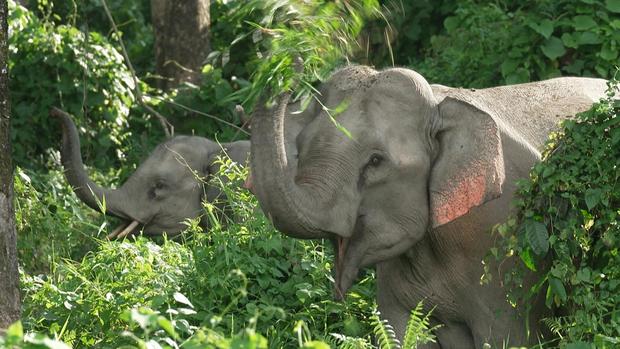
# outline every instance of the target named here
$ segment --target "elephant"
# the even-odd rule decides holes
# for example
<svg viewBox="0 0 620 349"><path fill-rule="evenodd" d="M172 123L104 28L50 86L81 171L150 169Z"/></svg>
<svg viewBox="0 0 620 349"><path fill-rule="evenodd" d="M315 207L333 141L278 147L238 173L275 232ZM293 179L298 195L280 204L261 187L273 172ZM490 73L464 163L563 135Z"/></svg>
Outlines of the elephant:
<svg viewBox="0 0 620 349"><path fill-rule="evenodd" d="M105 213L120 218L124 223L107 237L121 238L141 229L145 235L161 235L165 233L172 237L187 228L183 221L200 217L201 227L208 229L209 221L203 215L202 201L207 199L210 203L223 198L221 190L218 186L207 184L208 179L219 172L220 163L215 161L219 155L225 155L238 164L244 166L248 160L250 147L249 141L240 141L219 144L206 138L195 136L176 136L158 145L148 157L124 183L117 189L104 188L93 182L85 171L81 156L78 132L74 123L69 115L55 108L50 114L59 119L62 130L61 162L65 170L66 179L80 200L92 208L101 211L105 197ZM222 213L226 208L220 202L218 207ZM226 178L222 175L221 180L226 183Z"/></svg>
<svg viewBox="0 0 620 349"><path fill-rule="evenodd" d="M607 91L604 79L563 77L537 82L481 89L463 89L429 84L418 72L403 68L381 70L353 65L339 69L318 88L317 99L302 110L290 110L290 91L277 96L271 107L261 100L253 113L251 143L251 178L247 180L262 209L279 231L294 238L309 239L327 239L334 244L334 295L341 300L363 267L376 266L378 309L394 328L397 338L403 338L411 310L421 301L432 311L431 324L441 326L435 331L437 343L428 343L427 348L482 348L487 343L494 347L521 345L536 342L545 331L539 320L547 313L542 296L532 302L529 317L506 301L506 291L499 276L484 286L480 281L483 270L482 259L493 245L492 227L506 220L512 209L510 204L515 195L517 179L528 178L530 169L541 157L541 150L549 133L556 129L560 120L590 108ZM299 133L287 131L283 124L288 118L300 121ZM330 117L330 110L341 110L345 110ZM334 118L349 134L335 126ZM511 267L507 263L493 268Z"/></svg>

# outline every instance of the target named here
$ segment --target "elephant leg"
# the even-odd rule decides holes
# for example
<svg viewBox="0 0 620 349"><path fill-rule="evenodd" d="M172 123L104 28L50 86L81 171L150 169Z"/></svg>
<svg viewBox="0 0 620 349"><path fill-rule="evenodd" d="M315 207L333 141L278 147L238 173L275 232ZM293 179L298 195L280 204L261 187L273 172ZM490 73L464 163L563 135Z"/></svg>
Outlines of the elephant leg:
<svg viewBox="0 0 620 349"><path fill-rule="evenodd" d="M382 320L383 319L387 319L389 324L393 327L397 338L402 341L405 334L410 315L410 309L398 302L398 297L395 296L393 292L394 288L388 287L388 283L377 282L377 301ZM429 343L418 345L416 349L440 349L442 348L438 343ZM432 320L431 326L437 325ZM380 265L378 269L385 266L386 265ZM378 272L378 280L380 276Z"/></svg>
<svg viewBox="0 0 620 349"><path fill-rule="evenodd" d="M471 349L478 348L475 344L472 334L469 328L466 324L457 322L450 322L444 324L434 332L441 349Z"/></svg>
<svg viewBox="0 0 620 349"><path fill-rule="evenodd" d="M393 268L390 261L377 264L376 268L377 282L377 302L379 311L382 319L386 319L393 328L398 339L403 339L405 333L411 310L406 305L399 302L399 297L396 291L397 287L393 287L391 280L385 276L388 275L392 275L384 271Z"/></svg>

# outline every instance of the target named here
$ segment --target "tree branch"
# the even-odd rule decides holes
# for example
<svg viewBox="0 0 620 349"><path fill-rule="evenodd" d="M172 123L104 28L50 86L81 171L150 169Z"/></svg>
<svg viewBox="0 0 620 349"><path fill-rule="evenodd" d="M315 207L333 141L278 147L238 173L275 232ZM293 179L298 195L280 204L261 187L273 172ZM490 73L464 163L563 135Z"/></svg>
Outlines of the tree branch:
<svg viewBox="0 0 620 349"><path fill-rule="evenodd" d="M127 53L127 51L116 24L108 7L106 0L102 0L102 3L107 16L110 21L114 33L115 33L120 44L123 56L134 81L136 97L140 105L157 118L165 132L167 138L174 136L174 126L163 116L146 103L139 84L139 80Z"/></svg>
<svg viewBox="0 0 620 349"><path fill-rule="evenodd" d="M211 114L206 113L175 102L170 100L168 100L159 96L152 96L152 98L156 98L165 103L167 103L185 110L191 112L213 119L217 121L225 124L238 130L238 132L242 132L247 135L251 134L244 129L230 122Z"/></svg>

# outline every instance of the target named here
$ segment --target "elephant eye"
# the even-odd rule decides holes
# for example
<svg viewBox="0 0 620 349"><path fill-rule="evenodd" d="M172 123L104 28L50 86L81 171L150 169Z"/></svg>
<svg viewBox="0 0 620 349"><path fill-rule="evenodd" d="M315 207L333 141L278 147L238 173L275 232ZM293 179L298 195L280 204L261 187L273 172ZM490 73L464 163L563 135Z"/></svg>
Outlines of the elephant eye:
<svg viewBox="0 0 620 349"><path fill-rule="evenodd" d="M383 162L384 158L379 154L373 154L370 159L368 163L369 166L376 167L380 165Z"/></svg>
<svg viewBox="0 0 620 349"><path fill-rule="evenodd" d="M160 190L164 189L166 186L166 184L162 181L157 181L154 186L155 189Z"/></svg>

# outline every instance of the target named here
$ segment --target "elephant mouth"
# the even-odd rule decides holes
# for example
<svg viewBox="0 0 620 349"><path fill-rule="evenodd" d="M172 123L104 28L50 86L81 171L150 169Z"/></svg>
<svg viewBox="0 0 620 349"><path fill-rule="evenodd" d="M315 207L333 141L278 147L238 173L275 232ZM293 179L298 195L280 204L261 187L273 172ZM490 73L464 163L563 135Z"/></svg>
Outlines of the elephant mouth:
<svg viewBox="0 0 620 349"><path fill-rule="evenodd" d="M365 215L360 213L354 227L353 234L349 237L345 237L337 235L332 241L334 245L335 252L334 275L334 279L335 283L334 288L334 298L338 301L343 301L348 290L357 278L360 267L360 257L355 251L351 252L351 239L358 237L364 228L365 223L364 221Z"/></svg>
<svg viewBox="0 0 620 349"><path fill-rule="evenodd" d="M180 233L184 230L185 226L180 223L171 225L162 223L162 217L156 214L145 220L132 218L133 217L124 218L118 217L123 221L111 233L107 235L107 239L110 240L114 239L118 240L142 231L143 234L151 236L155 236L162 235L166 233L169 237L178 235Z"/></svg>
<svg viewBox="0 0 620 349"><path fill-rule="evenodd" d="M130 221L124 221L115 229L111 233L107 235L107 240L117 239L121 239L130 235L137 231L139 226L141 223L135 219Z"/></svg>
<svg viewBox="0 0 620 349"><path fill-rule="evenodd" d="M339 301L343 301L345 297L347 291L350 286L343 284L344 262L345 257L347 248L349 243L349 239L342 237L337 237L335 245L336 249L335 264L335 298Z"/></svg>

